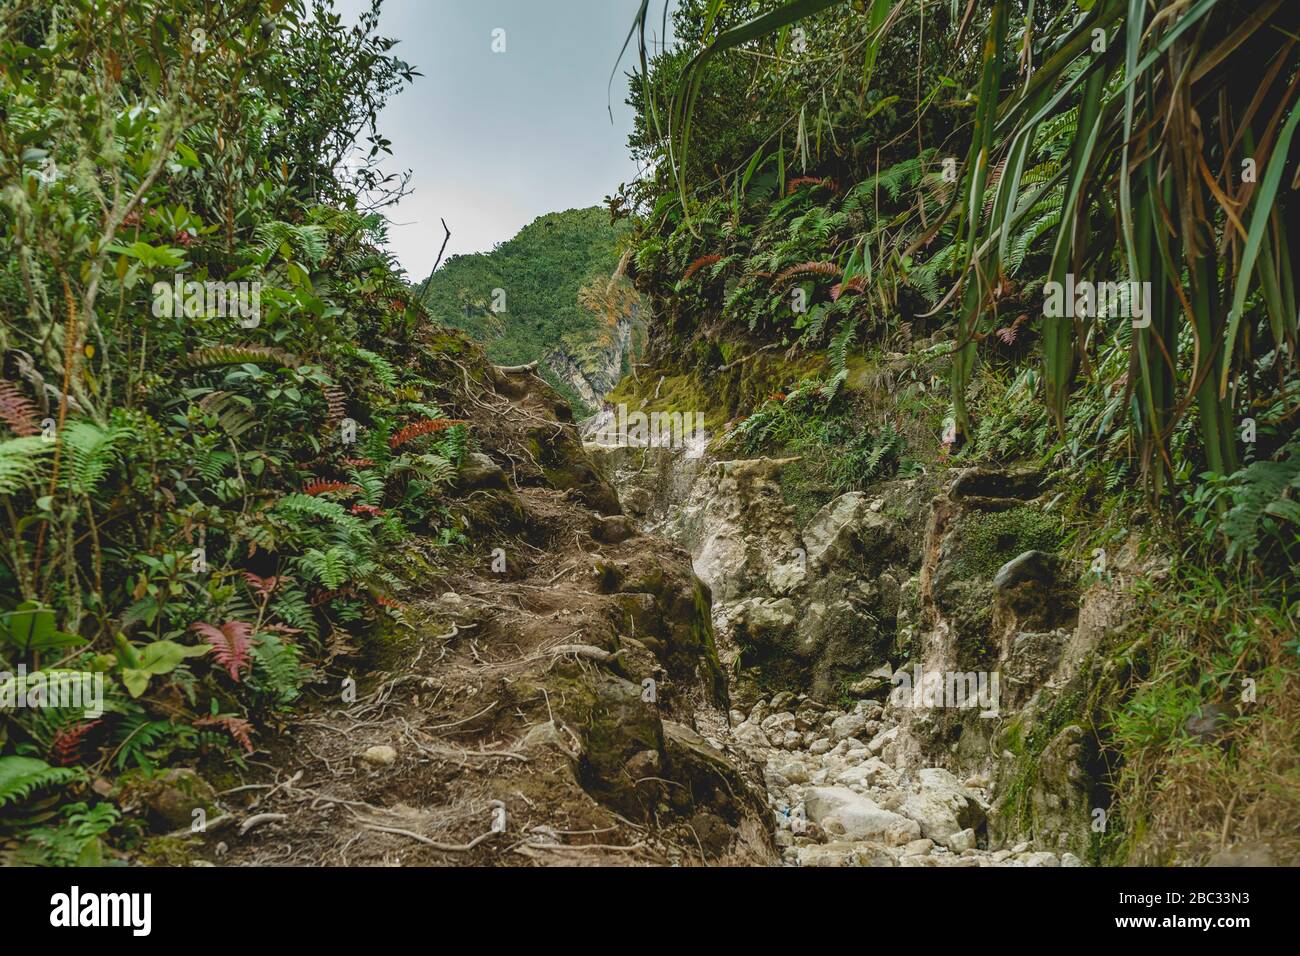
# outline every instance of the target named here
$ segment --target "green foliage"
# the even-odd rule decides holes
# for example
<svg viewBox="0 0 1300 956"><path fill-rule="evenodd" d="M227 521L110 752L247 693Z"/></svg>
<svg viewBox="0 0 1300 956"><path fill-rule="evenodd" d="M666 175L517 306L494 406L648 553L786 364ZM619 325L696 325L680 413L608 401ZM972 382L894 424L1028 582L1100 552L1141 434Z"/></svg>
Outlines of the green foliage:
<svg viewBox="0 0 1300 956"><path fill-rule="evenodd" d="M546 214L523 228L515 237L495 247L491 252L453 256L417 288L416 294L431 316L442 324L467 331L482 343L492 361L509 366L543 358L562 341L567 341L574 354L587 344L609 341L609 317L580 300L580 292L589 285L608 280L619 266L619 244L628 231L626 224L610 225L608 213L597 207ZM632 299L618 311L630 320ZM497 289L504 291L504 304L494 298Z"/></svg>
<svg viewBox="0 0 1300 956"><path fill-rule="evenodd" d="M70 768L50 767L45 761L32 757L11 755L0 757L0 807L23 800L39 789L69 782L79 776L79 772Z"/></svg>
<svg viewBox="0 0 1300 956"><path fill-rule="evenodd" d="M377 8L346 27L328 2L178 0L173 3L59 2L0 6L0 350L5 360L0 409L0 672L20 661L102 672L107 693L103 718L81 730L36 707L0 714L0 804L79 777L80 769L47 766L36 754L104 770L157 767L231 749L231 734L294 705L328 656L319 636L364 628L383 612L369 595L386 587L383 552L432 513L472 440L463 424L391 451L389 437L414 421L438 416L434 365L418 342L429 320L387 248L384 209L403 194L406 179L380 168L389 147L374 125L387 97L416 75L377 30ZM23 843L36 857L60 864L93 858L115 810L72 804ZM240 638L238 652L213 653L194 625ZM354 445L343 420L358 425Z"/></svg>

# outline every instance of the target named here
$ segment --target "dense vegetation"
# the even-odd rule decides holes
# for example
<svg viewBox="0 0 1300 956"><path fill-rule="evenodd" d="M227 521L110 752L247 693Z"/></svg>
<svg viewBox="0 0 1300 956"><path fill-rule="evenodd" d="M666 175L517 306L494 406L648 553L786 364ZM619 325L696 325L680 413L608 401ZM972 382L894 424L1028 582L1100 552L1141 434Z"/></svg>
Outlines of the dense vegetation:
<svg viewBox="0 0 1300 956"><path fill-rule="evenodd" d="M492 252L454 256L419 286L415 292L431 316L444 325L464 330L483 343L490 358L503 365L516 365L542 359L558 347L581 365L590 361L595 351L609 346L619 321L630 322L638 298L627 281L616 278L622 253L621 242L629 231L626 223L612 224L606 211L595 207L546 214L523 228L515 237L498 245ZM544 368L544 373L566 398L577 405L577 396Z"/></svg>
<svg viewBox="0 0 1300 956"><path fill-rule="evenodd" d="M102 716L71 708L7 708L0 717L0 843L8 861L58 863L101 860L103 839L128 847L139 835L139 821L118 812L130 787L172 761L242 757L265 724L326 675L336 688L349 631L394 611L380 553L413 526L453 543L457 532L439 527L437 489L451 477L469 436L425 398L429 384L398 366L424 316L384 246L382 206L400 194L405 180L379 168L388 146L373 124L387 96L415 75L377 32L375 11L347 29L325 4L278 0L139 2L19 2L0 8L0 411L0 490L4 505L0 574L0 672L89 671L107 678Z"/></svg>
<svg viewBox="0 0 1300 956"><path fill-rule="evenodd" d="M1170 844L1197 819L1224 812L1220 797L1274 822L1295 818L1297 731L1290 706L1300 675L1294 606L1300 549L1296 255L1285 226L1295 212L1299 10L1287 3L1011 2L970 4L876 0L682 0L673 16L679 47L648 56L646 4L634 29L642 38L633 148L654 173L611 196L610 207L635 219L635 279L656 308L649 350L665 370L704 382L750 358L741 391L718 393L739 420L728 437L746 450L830 451L819 478L844 488L917 460L957 465L990 462L1043 465L1063 490L1077 546L1104 546L1136 529L1173 564L1148 635L1118 652L1136 668L1125 686L1111 687L1096 718L1111 745L1112 784L1127 825L1122 852ZM1239 691L1243 674L1271 690L1233 719L1230 747L1188 744L1185 721ZM1052 285L1077 282L1148 283L1149 309L1124 293L1047 318ZM822 354L823 372L809 380L806 357ZM768 360L778 347L795 371Z"/></svg>

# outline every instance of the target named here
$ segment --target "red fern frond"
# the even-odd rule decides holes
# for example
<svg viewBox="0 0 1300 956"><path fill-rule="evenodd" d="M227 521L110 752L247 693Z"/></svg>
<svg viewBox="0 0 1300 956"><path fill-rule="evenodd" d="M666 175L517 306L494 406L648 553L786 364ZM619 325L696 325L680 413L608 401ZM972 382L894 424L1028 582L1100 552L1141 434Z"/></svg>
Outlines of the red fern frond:
<svg viewBox="0 0 1300 956"><path fill-rule="evenodd" d="M66 726L58 731L52 739L50 747L50 757L58 766L68 766L82 761L82 749L90 732L103 723L102 718L78 724Z"/></svg>
<svg viewBox="0 0 1300 956"><path fill-rule="evenodd" d="M354 493L362 490L359 486L350 483L328 480L317 480L304 485L302 494L312 496L317 496L325 494L342 493Z"/></svg>
<svg viewBox="0 0 1300 956"><path fill-rule="evenodd" d="M832 301L836 301L846 292L851 291L861 293L865 291L866 285L866 276L856 276L844 282L835 284L830 291L830 296Z"/></svg>
<svg viewBox="0 0 1300 956"><path fill-rule="evenodd" d="M399 602L380 594L372 594L371 597L375 604L381 607L394 610L401 610L404 606Z"/></svg>
<svg viewBox="0 0 1300 956"><path fill-rule="evenodd" d="M256 751L251 741L253 726L248 720L234 716L207 716L194 721L194 727L216 727L224 730L238 743L242 746L246 754L250 755Z"/></svg>
<svg viewBox="0 0 1300 956"><path fill-rule="evenodd" d="M404 426L390 440L390 448L395 449L407 443L420 436L445 430L454 426L468 424L463 420L439 418L441 419L427 419Z"/></svg>
<svg viewBox="0 0 1300 956"><path fill-rule="evenodd" d="M326 428L331 429L346 416L346 394L342 388L336 385L327 385L322 387L322 391L327 407Z"/></svg>
<svg viewBox="0 0 1300 956"><path fill-rule="evenodd" d="M697 271L705 266L714 264L721 260L721 255L712 254L699 257L688 265L681 278L682 283L686 281Z"/></svg>
<svg viewBox="0 0 1300 956"><path fill-rule="evenodd" d="M382 509L376 506L361 503L351 505L349 511L354 515L368 517L376 517L382 515Z"/></svg>
<svg viewBox="0 0 1300 956"><path fill-rule="evenodd" d="M37 434L39 430L36 424L36 411L34 406L19 389L16 385L8 381L0 380L0 418L16 436L31 436Z"/></svg>
<svg viewBox="0 0 1300 956"><path fill-rule="evenodd" d="M246 622L228 621L218 628L204 622L197 622L191 626L191 630L200 633L206 642L214 648L214 655L219 665L227 669L232 679L237 683L241 681L241 673L252 669L252 625Z"/></svg>
<svg viewBox="0 0 1300 956"><path fill-rule="evenodd" d="M799 275L822 275L836 277L841 275L841 269L833 262L805 262L791 266L779 273L775 276L774 284L779 284Z"/></svg>
<svg viewBox="0 0 1300 956"><path fill-rule="evenodd" d="M833 192L838 191L838 184L832 178L823 178L803 176L789 180L787 184L787 195L791 195L800 188L806 186L826 188Z"/></svg>
<svg viewBox="0 0 1300 956"><path fill-rule="evenodd" d="M280 583L280 576L261 577L252 572L245 571L241 574L251 590L261 597L273 593Z"/></svg>
<svg viewBox="0 0 1300 956"><path fill-rule="evenodd" d="M344 458L340 461L348 467L360 469L364 468L373 467L375 464L374 460L366 458Z"/></svg>

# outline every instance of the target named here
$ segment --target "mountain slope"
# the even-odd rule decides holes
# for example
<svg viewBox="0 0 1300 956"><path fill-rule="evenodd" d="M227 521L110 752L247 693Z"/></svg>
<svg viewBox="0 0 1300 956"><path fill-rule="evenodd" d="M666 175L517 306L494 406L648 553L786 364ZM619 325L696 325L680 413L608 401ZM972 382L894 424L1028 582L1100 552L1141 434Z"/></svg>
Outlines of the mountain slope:
<svg viewBox="0 0 1300 956"><path fill-rule="evenodd" d="M587 407L600 401L624 369L624 358L636 340L638 296L620 276L620 241L628 230L627 224L611 225L604 209L593 207L543 215L490 252L455 256L417 288L417 296L437 321L465 331L482 343L491 359L507 366L541 360L544 373L568 400Z"/></svg>

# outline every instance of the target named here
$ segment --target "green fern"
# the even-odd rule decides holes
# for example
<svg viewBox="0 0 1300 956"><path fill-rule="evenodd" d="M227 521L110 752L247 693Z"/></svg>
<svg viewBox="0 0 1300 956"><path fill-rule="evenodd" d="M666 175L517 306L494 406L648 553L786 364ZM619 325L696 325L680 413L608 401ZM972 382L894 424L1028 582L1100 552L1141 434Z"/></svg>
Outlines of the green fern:
<svg viewBox="0 0 1300 956"><path fill-rule="evenodd" d="M44 477L44 457L53 450L53 444L40 436L26 436L0 441L0 495L10 496L35 485Z"/></svg>
<svg viewBox="0 0 1300 956"><path fill-rule="evenodd" d="M51 767L44 761L37 758L21 756L0 756L0 807L23 800L38 789L67 783L80 776L79 771L69 768Z"/></svg>

